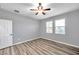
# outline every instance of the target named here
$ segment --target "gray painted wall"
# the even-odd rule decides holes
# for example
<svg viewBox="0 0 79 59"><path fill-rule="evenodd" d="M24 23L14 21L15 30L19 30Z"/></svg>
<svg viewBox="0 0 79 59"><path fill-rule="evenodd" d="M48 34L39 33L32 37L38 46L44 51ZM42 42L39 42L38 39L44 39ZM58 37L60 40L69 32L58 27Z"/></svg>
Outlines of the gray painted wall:
<svg viewBox="0 0 79 59"><path fill-rule="evenodd" d="M39 31L39 22L36 20L31 19L33 18L22 16L23 15L18 15L4 10L0 9L0 17L1 19L12 20L13 22L13 32L14 36L13 39L13 43L16 43L24 41L38 37Z"/></svg>
<svg viewBox="0 0 79 59"><path fill-rule="evenodd" d="M60 15L48 18L44 20L41 20L40 23L41 23L40 26L40 37L47 38L58 41L63 42L74 45L79 46L79 10L74 11L69 13L67 13ZM66 34L64 35L53 34L49 34L45 33L45 22L51 20L61 19L64 18L66 19Z"/></svg>
<svg viewBox="0 0 79 59"><path fill-rule="evenodd" d="M28 17L23 17L25 16L15 14L7 11L3 10L0 9L0 17L1 19L12 20L13 22L13 30L14 36L13 43L21 42L24 41L38 37L49 38L50 39L59 41L71 44L79 46L79 35L78 37L79 33L79 25L78 27L79 23L79 10L68 13L63 14L61 15L48 18L47 19L38 21L33 19L34 18ZM50 20L61 19L61 18L65 18L66 20L66 33L67 34L63 35L49 34L45 33L45 22Z"/></svg>

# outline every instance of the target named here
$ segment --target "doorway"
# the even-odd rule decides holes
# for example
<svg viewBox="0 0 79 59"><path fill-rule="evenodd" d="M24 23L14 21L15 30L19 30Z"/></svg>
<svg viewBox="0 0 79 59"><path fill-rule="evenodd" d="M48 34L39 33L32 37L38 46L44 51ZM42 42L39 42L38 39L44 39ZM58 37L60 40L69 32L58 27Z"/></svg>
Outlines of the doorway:
<svg viewBox="0 0 79 59"><path fill-rule="evenodd" d="M13 41L12 32L12 20L10 20L0 19L0 48L4 48L12 45Z"/></svg>

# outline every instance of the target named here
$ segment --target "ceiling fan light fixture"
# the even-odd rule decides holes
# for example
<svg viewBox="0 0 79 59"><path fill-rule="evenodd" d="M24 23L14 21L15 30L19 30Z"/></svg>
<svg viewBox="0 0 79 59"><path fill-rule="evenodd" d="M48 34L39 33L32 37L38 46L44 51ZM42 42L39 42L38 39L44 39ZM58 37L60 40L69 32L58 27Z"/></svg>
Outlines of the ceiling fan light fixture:
<svg viewBox="0 0 79 59"><path fill-rule="evenodd" d="M41 14L45 15L47 14L45 12L50 10L52 9L48 8L44 9L41 2L40 4L39 2L39 6L37 6L37 9L31 9L29 10L34 11L38 12L34 15L38 15L38 13L43 13Z"/></svg>

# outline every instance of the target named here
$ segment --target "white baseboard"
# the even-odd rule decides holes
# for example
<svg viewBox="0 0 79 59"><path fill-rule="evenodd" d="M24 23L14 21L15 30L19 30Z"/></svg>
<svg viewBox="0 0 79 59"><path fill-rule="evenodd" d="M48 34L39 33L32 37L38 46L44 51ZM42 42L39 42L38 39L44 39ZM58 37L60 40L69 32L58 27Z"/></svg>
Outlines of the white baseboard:
<svg viewBox="0 0 79 59"><path fill-rule="evenodd" d="M61 42L56 40L53 40L48 38L43 38L44 39L50 40L55 42L57 42L61 44L65 44L65 45L71 46L76 48L79 48L79 46L77 46L72 44L66 43L65 42ZM42 38L42 37L41 37Z"/></svg>
<svg viewBox="0 0 79 59"><path fill-rule="evenodd" d="M6 47L0 48L1 49L5 48L16 45L26 42L34 40L40 38L38 37L30 39L24 41L13 44Z"/></svg>
<svg viewBox="0 0 79 59"><path fill-rule="evenodd" d="M37 38L33 38L28 40L23 41L13 44L14 45L20 44L26 42L34 40L39 38L38 36Z"/></svg>
<svg viewBox="0 0 79 59"><path fill-rule="evenodd" d="M14 44L6 47L5 48L12 46L23 43L25 42L34 40L40 38L49 40L60 43L61 44L69 45L70 46L74 47L79 48L79 46L78 46L71 44L63 42L57 41L58 40L53 40L48 38L40 37L36 37L38 38L34 38L27 40L20 42ZM0 48L1 49L2 49L4 48Z"/></svg>

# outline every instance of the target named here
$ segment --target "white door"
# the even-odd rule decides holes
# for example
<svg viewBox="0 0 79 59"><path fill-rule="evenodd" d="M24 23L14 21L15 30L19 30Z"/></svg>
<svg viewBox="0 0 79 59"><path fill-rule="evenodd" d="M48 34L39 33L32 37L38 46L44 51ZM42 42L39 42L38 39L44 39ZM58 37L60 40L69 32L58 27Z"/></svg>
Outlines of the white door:
<svg viewBox="0 0 79 59"><path fill-rule="evenodd" d="M4 48L9 46L12 45L13 40L12 37L12 20L8 20L0 19L0 48Z"/></svg>

